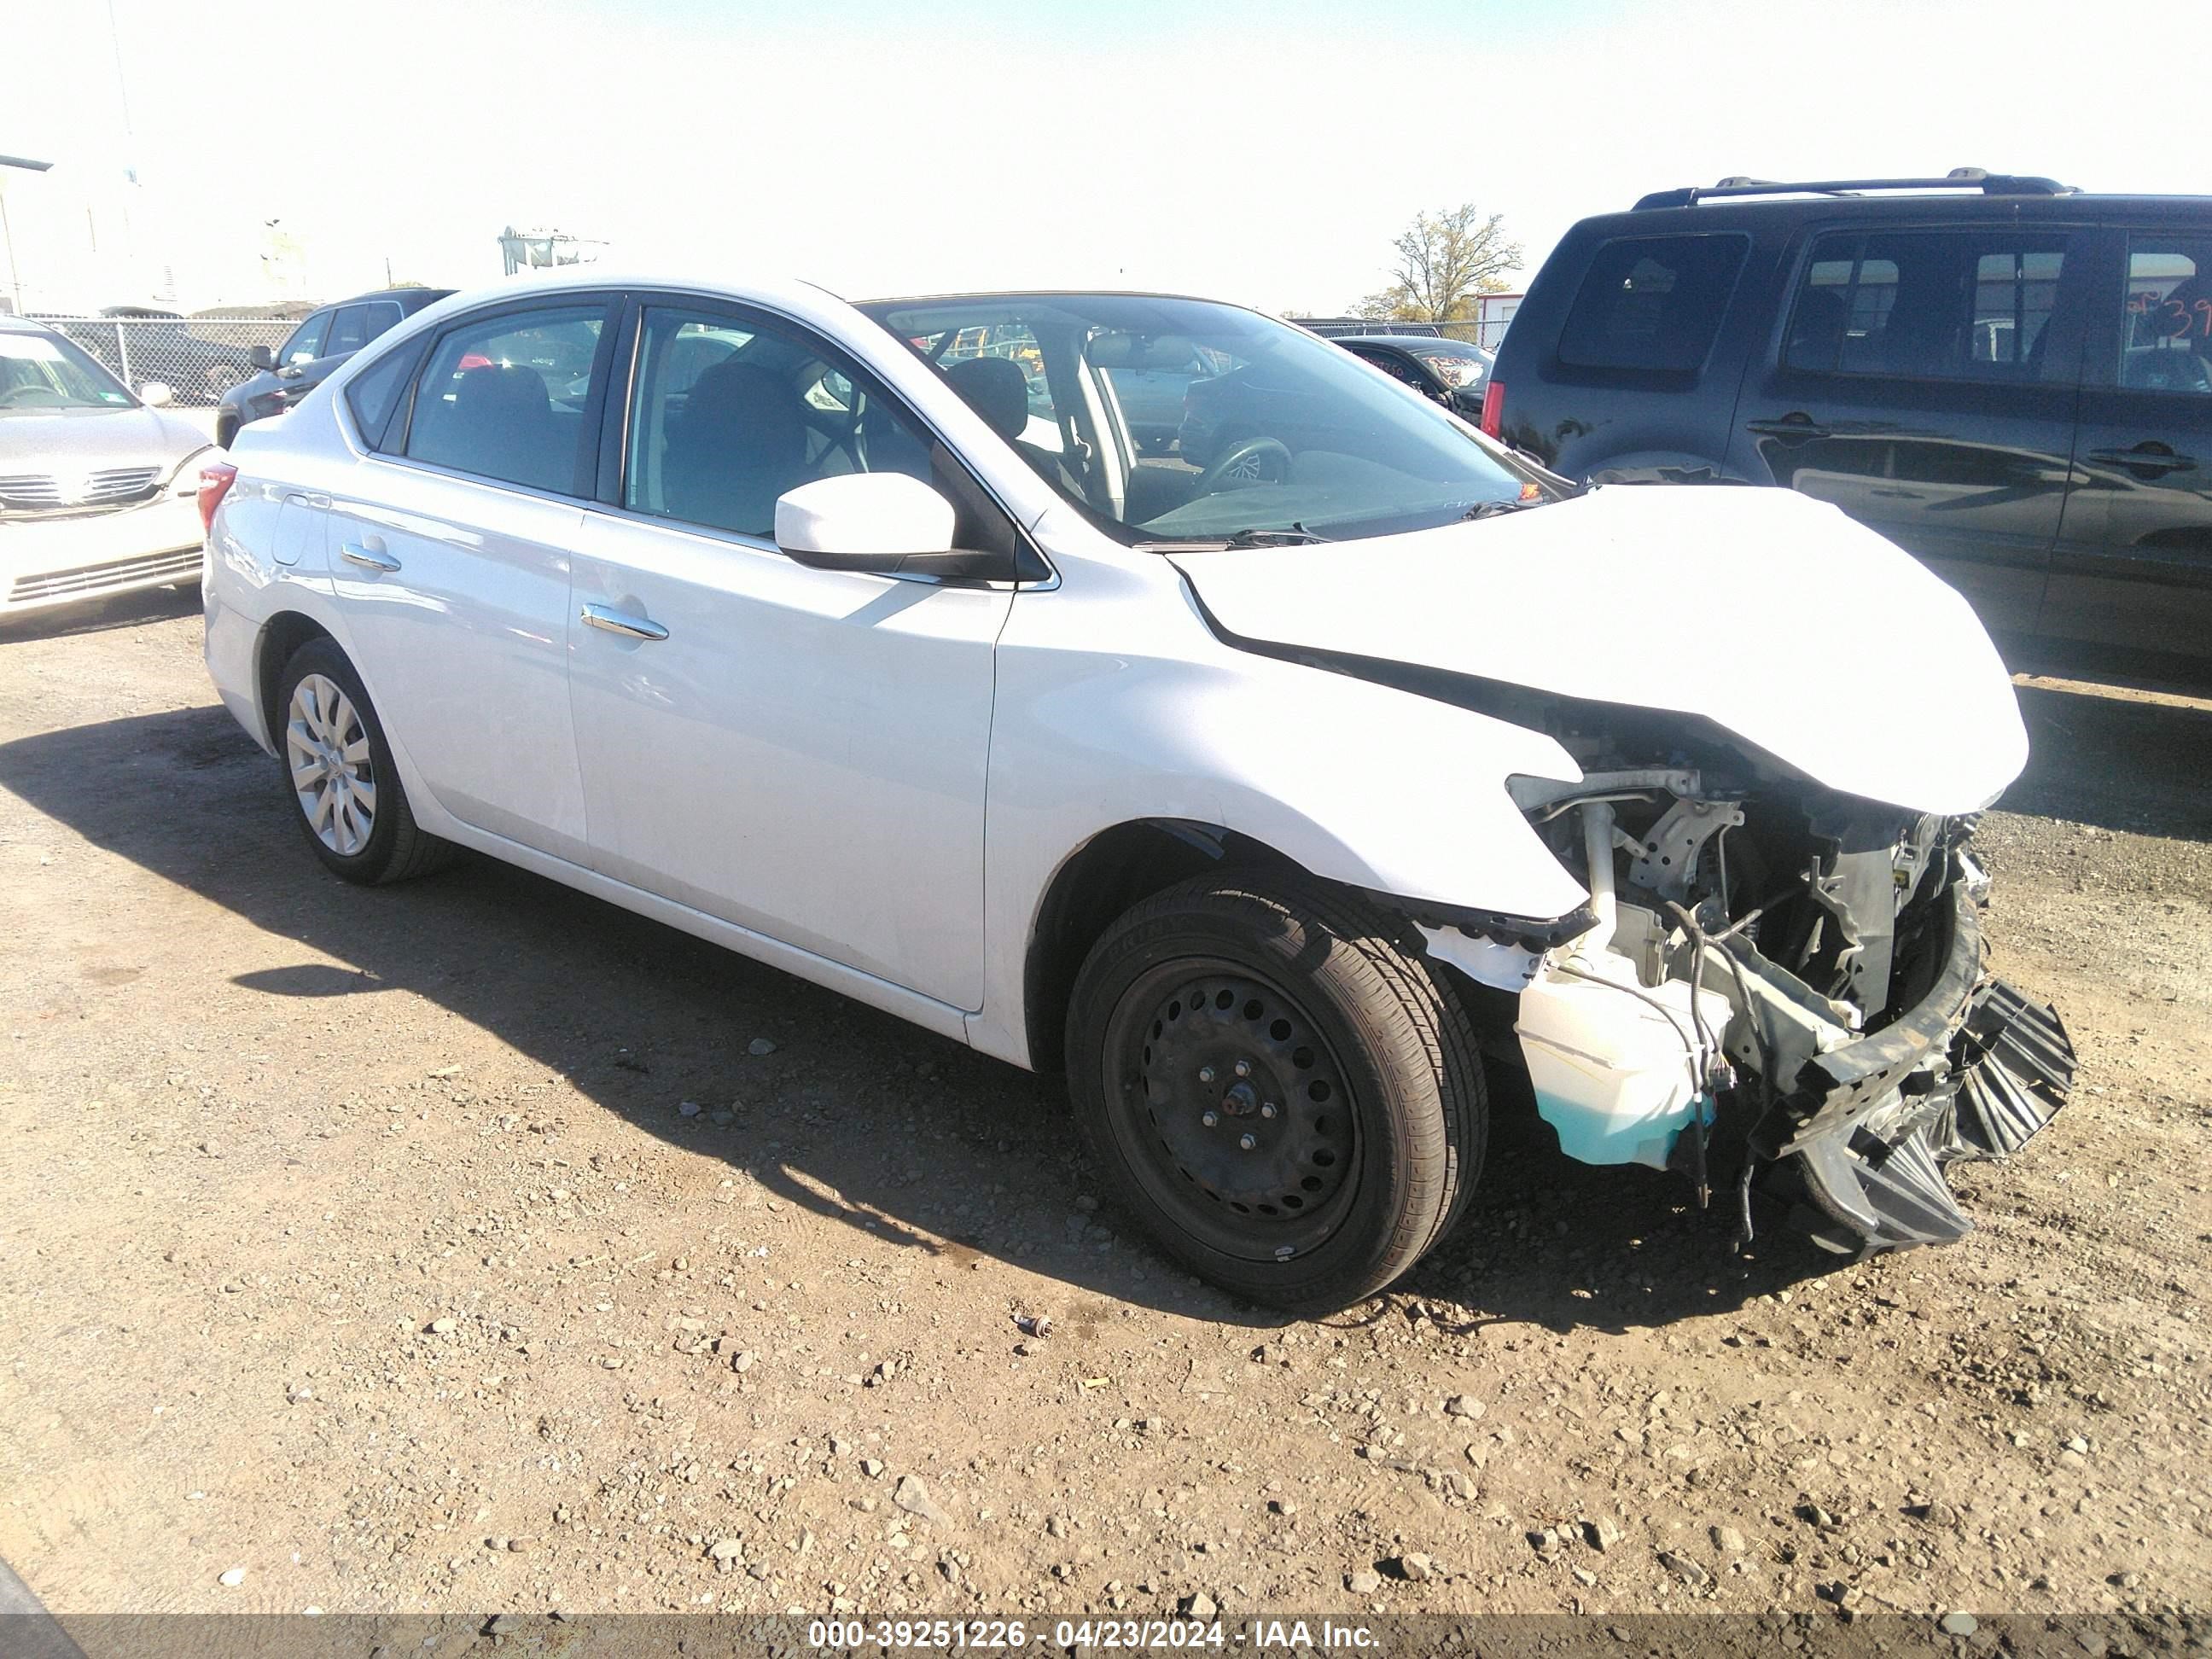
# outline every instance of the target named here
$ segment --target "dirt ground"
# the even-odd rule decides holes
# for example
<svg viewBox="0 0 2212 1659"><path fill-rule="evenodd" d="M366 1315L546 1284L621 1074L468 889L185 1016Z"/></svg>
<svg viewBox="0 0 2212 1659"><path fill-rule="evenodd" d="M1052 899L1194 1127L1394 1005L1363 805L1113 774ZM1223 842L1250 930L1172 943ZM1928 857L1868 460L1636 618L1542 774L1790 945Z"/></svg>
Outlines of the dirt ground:
<svg viewBox="0 0 2212 1659"><path fill-rule="evenodd" d="M0 1553L55 1610L1164 1611L1200 1595L1224 1611L2127 1610L2212 1603L2212 1430L2204 1325L2212 1066L2212 703L2027 684L2035 762L1983 830L1999 969L2059 1007L2082 1054L2078 1097L2021 1160L1955 1173L1981 1229L1958 1247L1847 1264L1780 1240L1732 1257L1727 1222L1657 1172L1577 1167L1508 1113L1468 1221L1398 1291L1336 1320L1283 1325L1194 1284L1098 1207L1055 1089L805 985L512 869L478 860L412 886L362 892L327 878L301 844L273 769L213 702L191 593L0 632Z"/></svg>

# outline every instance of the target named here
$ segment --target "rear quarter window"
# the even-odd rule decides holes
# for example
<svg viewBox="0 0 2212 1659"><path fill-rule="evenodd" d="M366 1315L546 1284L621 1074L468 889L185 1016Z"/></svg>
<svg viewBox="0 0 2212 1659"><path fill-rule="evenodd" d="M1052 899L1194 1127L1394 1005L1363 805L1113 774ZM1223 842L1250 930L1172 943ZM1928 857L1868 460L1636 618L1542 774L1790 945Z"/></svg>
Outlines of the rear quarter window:
<svg viewBox="0 0 2212 1659"><path fill-rule="evenodd" d="M384 354L347 381L343 393L363 441L372 449L382 449L384 434L421 358L427 341L420 339Z"/></svg>
<svg viewBox="0 0 2212 1659"><path fill-rule="evenodd" d="M1577 368L1693 374L1701 368L1715 340L1750 240L1731 233L1614 238L1598 247L1563 327L1557 353L1559 362Z"/></svg>

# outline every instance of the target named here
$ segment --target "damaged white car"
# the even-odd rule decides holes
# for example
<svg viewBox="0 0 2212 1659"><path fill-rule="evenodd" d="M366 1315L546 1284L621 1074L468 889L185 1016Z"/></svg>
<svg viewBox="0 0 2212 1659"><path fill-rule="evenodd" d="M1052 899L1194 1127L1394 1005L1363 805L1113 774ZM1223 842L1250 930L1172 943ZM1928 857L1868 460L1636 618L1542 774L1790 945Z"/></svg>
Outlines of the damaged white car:
<svg viewBox="0 0 2212 1659"><path fill-rule="evenodd" d="M1123 1206L1193 1268L1247 1297L1303 1310L1341 1306L1396 1279L1449 1229L1482 1169L1488 1065L1521 1065L1568 1156L1672 1170L1751 1224L1756 1199L1844 1252L1951 1240L1967 1231L1942 1164L2014 1152L2063 1101L2073 1060L2057 1017L1986 974L1971 829L2027 757L2008 678L1966 604L1906 556L1832 509L1787 492L1569 488L1328 342L1237 307L1183 298L1066 292L848 304L811 287L616 279L597 272L447 301L404 324L209 472L208 663L228 706L274 756L309 847L349 880L394 880L473 848L726 945L1021 1066L1066 1070L1075 1113ZM1181 427L1163 444L1158 407L1180 392ZM1808 652L1808 617L1846 650Z"/></svg>

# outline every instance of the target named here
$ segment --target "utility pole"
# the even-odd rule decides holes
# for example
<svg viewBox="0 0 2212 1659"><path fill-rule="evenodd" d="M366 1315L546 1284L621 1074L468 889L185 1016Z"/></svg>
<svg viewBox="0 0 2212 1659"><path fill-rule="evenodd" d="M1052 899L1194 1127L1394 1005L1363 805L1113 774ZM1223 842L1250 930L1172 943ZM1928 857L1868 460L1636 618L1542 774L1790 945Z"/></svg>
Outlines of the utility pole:
<svg viewBox="0 0 2212 1659"><path fill-rule="evenodd" d="M6 172L0 171L0 241L4 241L9 270L9 278L15 313L21 315L23 310L22 294L12 240L12 229L8 218L5 204ZM52 162L0 155L0 170L13 169L43 173L50 169Z"/></svg>

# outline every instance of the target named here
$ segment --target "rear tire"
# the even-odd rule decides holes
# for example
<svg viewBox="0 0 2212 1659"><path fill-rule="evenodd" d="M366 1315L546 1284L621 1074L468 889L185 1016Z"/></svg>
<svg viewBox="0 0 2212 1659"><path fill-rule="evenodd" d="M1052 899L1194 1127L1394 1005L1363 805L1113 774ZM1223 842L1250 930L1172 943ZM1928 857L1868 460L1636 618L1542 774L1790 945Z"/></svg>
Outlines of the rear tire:
<svg viewBox="0 0 2212 1659"><path fill-rule="evenodd" d="M270 722L287 790L309 845L327 868L345 880L367 885L393 882L426 874L451 862L459 849L416 825L380 720L355 669L334 641L325 637L309 640L292 655L279 677Z"/></svg>
<svg viewBox="0 0 2212 1659"><path fill-rule="evenodd" d="M1274 877L1248 882L1212 874L1171 888L1122 915L1094 945L1071 996L1066 1044L1071 1094L1083 1130L1115 1195L1168 1251L1208 1280L1250 1300L1307 1314L1334 1311L1387 1287L1442 1237L1480 1172L1486 1132L1485 1085L1476 1041L1463 1009L1401 923L1321 884Z"/></svg>

